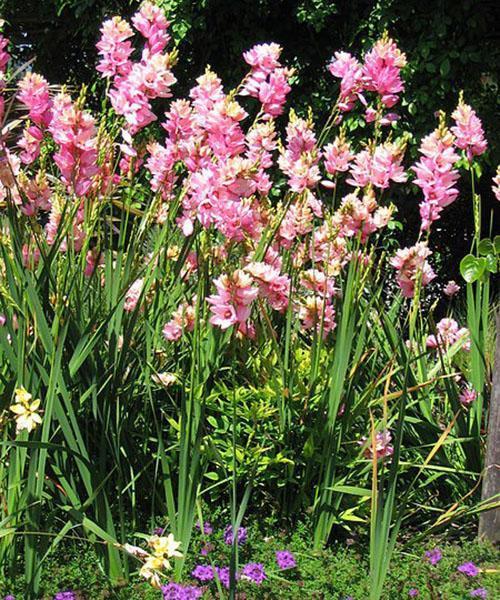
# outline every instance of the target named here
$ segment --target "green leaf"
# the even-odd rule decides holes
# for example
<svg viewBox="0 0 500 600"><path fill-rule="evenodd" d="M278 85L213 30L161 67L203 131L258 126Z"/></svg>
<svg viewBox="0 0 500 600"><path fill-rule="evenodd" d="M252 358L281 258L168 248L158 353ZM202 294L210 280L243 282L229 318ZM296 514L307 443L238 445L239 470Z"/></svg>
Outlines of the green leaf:
<svg viewBox="0 0 500 600"><path fill-rule="evenodd" d="M479 254L484 255L486 255L494 253L494 248L493 244L490 239L485 238L479 242L478 249Z"/></svg>
<svg viewBox="0 0 500 600"><path fill-rule="evenodd" d="M460 264L460 272L462 276L467 283L471 283L475 281L480 278L484 271L486 267L486 262L484 258L477 258L471 254L469 254L463 258Z"/></svg>
<svg viewBox="0 0 500 600"><path fill-rule="evenodd" d="M493 254L488 254L485 259L486 263L486 268L489 272L494 274L497 272L498 268L498 261L497 257Z"/></svg>
<svg viewBox="0 0 500 600"><path fill-rule="evenodd" d="M494 249L496 253L500 253L500 235L496 235L493 241Z"/></svg>
<svg viewBox="0 0 500 600"><path fill-rule="evenodd" d="M450 62L448 58L447 58L441 62L440 67L440 72L441 76L445 77L449 72L450 70Z"/></svg>

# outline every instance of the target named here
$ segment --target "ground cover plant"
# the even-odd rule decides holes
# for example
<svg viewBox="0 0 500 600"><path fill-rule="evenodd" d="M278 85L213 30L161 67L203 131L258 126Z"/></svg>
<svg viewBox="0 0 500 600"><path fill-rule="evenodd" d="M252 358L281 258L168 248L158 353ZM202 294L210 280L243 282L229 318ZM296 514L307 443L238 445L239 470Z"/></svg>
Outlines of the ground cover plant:
<svg viewBox="0 0 500 600"><path fill-rule="evenodd" d="M8 39L1 37L0 294L0 511L0 566L10 582L22 572L25 598L41 598L45 565L72 539L88 543L112 586L138 576L167 597L236 597L237 590L266 583L265 566L245 551L244 520L265 510L284 523L308 522L311 552L321 552L335 540L357 535L367 543L366 598L383 598L394 552L406 551L452 523L469 523L482 511L498 505L498 497L479 500L494 346L490 277L497 273L500 239L491 235L495 223L485 221L477 188L487 141L479 118L462 95L452 115L436 114L436 128L420 141L416 163L404 159L412 133L394 134L408 60L387 33L361 58L339 50L327 66L338 96L325 123L316 123L311 110L301 115L286 105L294 74L280 59L281 49L276 43L259 44L243 54L247 71L238 87L228 91L209 66L185 98L173 98L179 54L170 41L168 20L159 8L147 1L129 22L116 15L102 24L97 70L107 82L99 113L87 110L88 89L55 88L25 65L9 66ZM458 258L463 281L447 281L433 264L432 239L442 213L453 202L473 203L475 235L469 255ZM205 563L186 589L178 587L192 571L192 559L201 534L210 556L209 524L214 508L227 507L221 563ZM420 209L420 233L400 247L393 234L401 228L390 193L400 187ZM295 556L278 547L277 570L294 569ZM365 127L350 130L344 117L358 111ZM466 562L461 575L475 577L478 566ZM500 173L491 184L500 199Z"/></svg>

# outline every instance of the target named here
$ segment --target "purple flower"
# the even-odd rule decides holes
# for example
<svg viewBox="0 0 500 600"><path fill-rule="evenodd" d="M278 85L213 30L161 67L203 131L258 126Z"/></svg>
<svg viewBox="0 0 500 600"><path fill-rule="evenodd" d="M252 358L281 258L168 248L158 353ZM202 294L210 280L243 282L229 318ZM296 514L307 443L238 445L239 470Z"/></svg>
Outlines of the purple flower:
<svg viewBox="0 0 500 600"><path fill-rule="evenodd" d="M472 562L466 562L457 567L457 570L461 573L469 577L473 577L478 575L479 574L479 570L477 566Z"/></svg>
<svg viewBox="0 0 500 600"><path fill-rule="evenodd" d="M57 593L54 597L54 600L76 600L76 595L73 591L69 590L67 591Z"/></svg>
<svg viewBox="0 0 500 600"><path fill-rule="evenodd" d="M203 531L202 533L207 536L211 535L213 532L213 528L209 521L203 523ZM200 530L201 532L201 525L199 521L196 524L196 528Z"/></svg>
<svg viewBox="0 0 500 600"><path fill-rule="evenodd" d="M214 579L214 574L212 566L208 565L197 565L193 571L191 572L191 576L197 579L202 582L210 581Z"/></svg>
<svg viewBox="0 0 500 600"><path fill-rule="evenodd" d="M164 600L195 600L201 597L203 593L203 591L195 586L185 586L172 582L161 587L162 592Z"/></svg>
<svg viewBox="0 0 500 600"><path fill-rule="evenodd" d="M470 592L470 596L483 599L487 599L488 595L487 589L483 588L478 588L476 589L475 589Z"/></svg>
<svg viewBox="0 0 500 600"><path fill-rule="evenodd" d="M224 532L224 542L228 545L232 545L234 540L233 535L233 529L231 525L228 525ZM244 527L240 527L237 532L237 541L239 545L244 544L247 540L247 529Z"/></svg>
<svg viewBox="0 0 500 600"><path fill-rule="evenodd" d="M207 556L214 548L213 544L209 543L204 543L200 551L200 554L203 556Z"/></svg>
<svg viewBox="0 0 500 600"><path fill-rule="evenodd" d="M416 588L410 588L409 593L408 591L408 596L413 598L419 596L419 590Z"/></svg>
<svg viewBox="0 0 500 600"><path fill-rule="evenodd" d="M440 549L436 547L432 550L428 551L425 552L425 556L427 560L431 565L435 566L442 558L442 554Z"/></svg>
<svg viewBox="0 0 500 600"><path fill-rule="evenodd" d="M15 600L15 597L12 595L9 595L5 596L4 600ZM1 323L1 319L2 315L0 315L0 325L3 325L3 323Z"/></svg>
<svg viewBox="0 0 500 600"><path fill-rule="evenodd" d="M243 568L241 573L242 577L250 580L259 585L267 578L263 565L260 563L247 563Z"/></svg>
<svg viewBox="0 0 500 600"><path fill-rule="evenodd" d="M230 580L230 571L228 567L216 567L216 570L218 578L224 587L229 588Z"/></svg>
<svg viewBox="0 0 500 600"><path fill-rule="evenodd" d="M276 551L275 556L276 554L276 561L278 566L280 570L284 570L296 567L296 561L294 556L291 552L287 550L281 551Z"/></svg>

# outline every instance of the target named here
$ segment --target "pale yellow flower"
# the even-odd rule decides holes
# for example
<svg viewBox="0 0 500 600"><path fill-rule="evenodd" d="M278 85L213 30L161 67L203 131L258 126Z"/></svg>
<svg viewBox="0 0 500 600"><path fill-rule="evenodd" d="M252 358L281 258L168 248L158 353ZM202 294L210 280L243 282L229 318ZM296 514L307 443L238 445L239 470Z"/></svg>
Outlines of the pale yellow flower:
<svg viewBox="0 0 500 600"><path fill-rule="evenodd" d="M165 554L169 557L182 557L182 555L177 549L181 546L180 542L175 541L173 534L170 534L166 537L162 537L154 535L149 539L149 543L153 550L155 555L161 555Z"/></svg>
<svg viewBox="0 0 500 600"><path fill-rule="evenodd" d="M23 388L22 387L15 390L15 398L16 402L10 406L10 410L16 415L16 432L18 433L23 430L30 432L38 425L42 423L42 419L38 412L41 401L38 399L32 401L32 395Z"/></svg>

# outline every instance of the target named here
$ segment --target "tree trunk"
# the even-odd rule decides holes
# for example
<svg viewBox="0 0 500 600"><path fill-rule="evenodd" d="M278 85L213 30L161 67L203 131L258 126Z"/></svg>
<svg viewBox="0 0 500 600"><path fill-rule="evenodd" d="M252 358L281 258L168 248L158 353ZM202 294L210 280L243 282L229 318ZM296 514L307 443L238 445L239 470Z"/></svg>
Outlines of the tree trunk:
<svg viewBox="0 0 500 600"><path fill-rule="evenodd" d="M492 387L489 410L487 445L485 461L485 469L482 490L482 500L484 501L500 493L500 308L496 314L496 345ZM500 540L500 507L481 513L479 521L479 537L497 544Z"/></svg>

